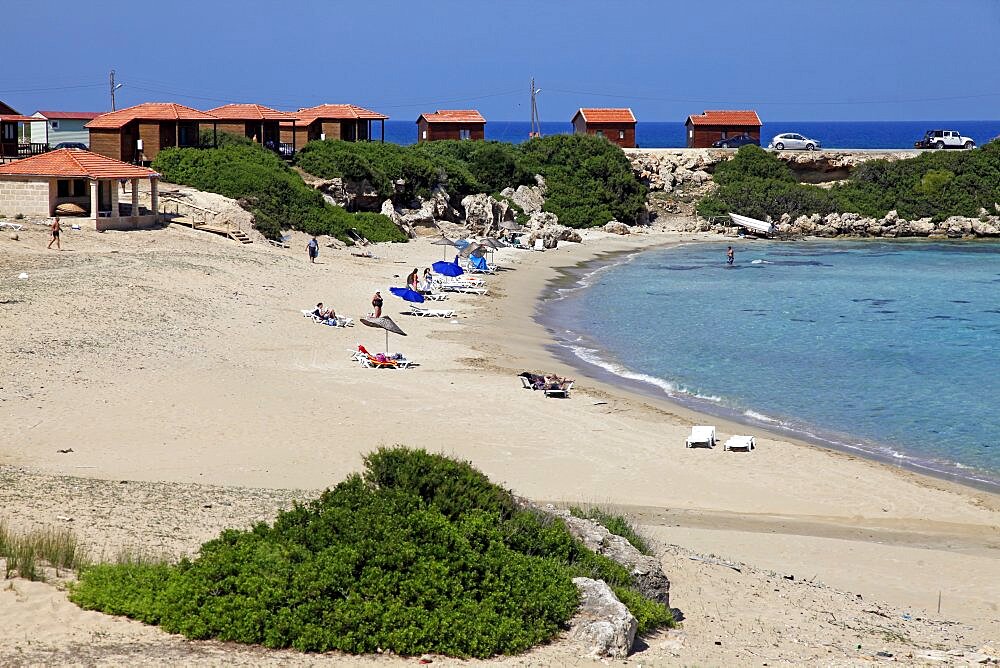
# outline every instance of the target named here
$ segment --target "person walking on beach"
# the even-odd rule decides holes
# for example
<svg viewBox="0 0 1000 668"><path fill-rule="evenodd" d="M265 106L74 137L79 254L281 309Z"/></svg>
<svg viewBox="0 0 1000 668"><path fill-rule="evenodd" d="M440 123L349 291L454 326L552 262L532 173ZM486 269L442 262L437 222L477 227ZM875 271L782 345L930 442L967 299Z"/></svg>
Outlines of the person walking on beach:
<svg viewBox="0 0 1000 668"><path fill-rule="evenodd" d="M57 250L61 250L60 231L61 231L60 220L57 216L53 221L50 228L51 234L51 240L46 248L51 249L52 244L56 242Z"/></svg>
<svg viewBox="0 0 1000 668"><path fill-rule="evenodd" d="M729 246L726 253L727 259L727 265L733 265L735 260L734 251L732 247L733 246Z"/></svg>
<svg viewBox="0 0 1000 668"><path fill-rule="evenodd" d="M314 235L308 243L307 248L311 264L312 262L314 264L319 252L319 246L317 238Z"/></svg>
<svg viewBox="0 0 1000 668"><path fill-rule="evenodd" d="M376 291L373 297L372 301L372 305L374 309L374 317L381 317L381 311L383 304L383 299L379 291Z"/></svg>

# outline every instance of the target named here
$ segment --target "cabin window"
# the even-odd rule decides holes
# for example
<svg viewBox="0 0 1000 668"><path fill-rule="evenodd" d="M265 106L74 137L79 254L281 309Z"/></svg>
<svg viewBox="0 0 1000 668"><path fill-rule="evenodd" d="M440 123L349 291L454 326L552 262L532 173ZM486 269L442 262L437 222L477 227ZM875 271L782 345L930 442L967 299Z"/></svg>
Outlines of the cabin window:
<svg viewBox="0 0 1000 668"><path fill-rule="evenodd" d="M87 181L84 179L75 179L71 180L65 179L61 179L57 181L57 196L61 198L76 197L83 197L87 195Z"/></svg>
<svg viewBox="0 0 1000 668"><path fill-rule="evenodd" d="M466 140L471 139L471 131L468 129L459 129L459 138L462 140Z"/></svg>
<svg viewBox="0 0 1000 668"><path fill-rule="evenodd" d="M12 141L16 139L16 124L11 123L11 124L0 123L0 128L2 128L2 138L5 140Z"/></svg>
<svg viewBox="0 0 1000 668"><path fill-rule="evenodd" d="M428 139L427 138L427 131L425 128L423 131L422 129L421 138L424 140Z"/></svg>
<svg viewBox="0 0 1000 668"><path fill-rule="evenodd" d="M624 130L619 130L619 140L624 140L625 138L625 134Z"/></svg>
<svg viewBox="0 0 1000 668"><path fill-rule="evenodd" d="M50 127L55 130L59 129L59 121L57 120L53 120L51 121L50 122Z"/></svg>
<svg viewBox="0 0 1000 668"><path fill-rule="evenodd" d="M692 138L693 138L693 129L689 129L688 131L688 135L689 139Z"/></svg>
<svg viewBox="0 0 1000 668"><path fill-rule="evenodd" d="M604 138L603 137L605 136L603 130L597 130L595 133L596 136Z"/></svg>

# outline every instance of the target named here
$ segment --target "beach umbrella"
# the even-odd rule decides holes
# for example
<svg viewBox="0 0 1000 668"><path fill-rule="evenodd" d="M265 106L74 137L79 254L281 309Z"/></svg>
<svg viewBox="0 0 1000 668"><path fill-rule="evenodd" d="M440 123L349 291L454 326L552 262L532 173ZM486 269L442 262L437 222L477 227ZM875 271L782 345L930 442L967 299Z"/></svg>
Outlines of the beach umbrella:
<svg viewBox="0 0 1000 668"><path fill-rule="evenodd" d="M490 237L486 237L480 242L482 246L494 250L502 248L503 246L498 240Z"/></svg>
<svg viewBox="0 0 1000 668"><path fill-rule="evenodd" d="M445 247L443 250L443 258L446 258L447 252L447 247L456 247L456 242L450 239L446 236L442 234L431 242L432 245L441 245Z"/></svg>
<svg viewBox="0 0 1000 668"><path fill-rule="evenodd" d="M440 261L432 263L432 269L435 273L450 277L455 277L464 273L464 270L455 262Z"/></svg>
<svg viewBox="0 0 1000 668"><path fill-rule="evenodd" d="M392 294L409 302L421 303L425 301L425 297L420 293L409 288L390 287L389 289Z"/></svg>
<svg viewBox="0 0 1000 668"><path fill-rule="evenodd" d="M388 334L391 332L403 336L407 335L388 315L376 318L370 318L364 317L360 318L361 323L369 327L385 329L386 335L386 353L388 353Z"/></svg>
<svg viewBox="0 0 1000 668"><path fill-rule="evenodd" d="M460 253L461 257L468 257L473 255L480 256L485 255L487 249L486 245L478 244L471 244L465 247Z"/></svg>
<svg viewBox="0 0 1000 668"><path fill-rule="evenodd" d="M515 221L512 220L508 221L503 221L499 224L500 228L514 232L520 232L524 228Z"/></svg>

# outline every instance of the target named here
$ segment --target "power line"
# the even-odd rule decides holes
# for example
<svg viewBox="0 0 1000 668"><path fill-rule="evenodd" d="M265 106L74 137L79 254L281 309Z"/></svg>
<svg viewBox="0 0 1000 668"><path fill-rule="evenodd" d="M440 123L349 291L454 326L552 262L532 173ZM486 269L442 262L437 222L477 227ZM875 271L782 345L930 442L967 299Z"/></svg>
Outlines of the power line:
<svg viewBox="0 0 1000 668"><path fill-rule="evenodd" d="M872 100L838 100L816 101L798 100L790 101L734 100L730 98L725 99L713 98L689 98L630 95L552 88L548 88L553 92L576 95L582 95L630 100L695 103L704 104L777 106L812 105L810 106L896 104L981 99L995 97L1000 97L1000 93L987 93L968 95L946 96L921 98Z"/></svg>
<svg viewBox="0 0 1000 668"><path fill-rule="evenodd" d="M23 93L45 92L58 91L73 89L104 87L107 84L101 83L95 84L80 84L50 87L27 88L21 89L8 89L0 90L0 94Z"/></svg>

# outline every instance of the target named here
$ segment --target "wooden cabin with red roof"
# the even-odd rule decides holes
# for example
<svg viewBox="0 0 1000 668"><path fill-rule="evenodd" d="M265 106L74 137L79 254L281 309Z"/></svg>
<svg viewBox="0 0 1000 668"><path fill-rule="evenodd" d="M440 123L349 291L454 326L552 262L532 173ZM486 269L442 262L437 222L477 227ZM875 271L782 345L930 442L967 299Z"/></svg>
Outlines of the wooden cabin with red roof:
<svg viewBox="0 0 1000 668"><path fill-rule="evenodd" d="M313 107L300 109L292 114L295 118L295 122L285 121L281 122L281 143L293 145L295 150L301 150L308 142L320 140L371 141L373 136L373 122L380 121L380 141L385 142L384 122L388 116L351 104L323 104Z"/></svg>
<svg viewBox="0 0 1000 668"><path fill-rule="evenodd" d="M290 123L294 139L297 119L294 114L280 111L258 104L228 104L210 110L206 112L219 119L216 125L216 131L243 136L275 151L279 151L281 142L281 123Z"/></svg>
<svg viewBox="0 0 1000 668"><path fill-rule="evenodd" d="M699 115L690 115L685 122L687 139L686 144L688 148L711 148L713 143L719 140L737 136L746 133L760 143L762 122L756 112L752 110L708 110Z"/></svg>
<svg viewBox="0 0 1000 668"><path fill-rule="evenodd" d="M30 142L30 128L28 124L35 120L33 117L23 115L8 105L0 101L0 163L42 153L48 150L48 145L44 143Z"/></svg>
<svg viewBox="0 0 1000 668"><path fill-rule="evenodd" d="M90 149L101 155L128 163L147 164L154 160L162 149L170 147L194 147L200 145L200 131L203 125L215 126L218 120L214 115L174 103L146 103L101 115L86 124L90 137Z"/></svg>
<svg viewBox="0 0 1000 668"><path fill-rule="evenodd" d="M20 214L33 217L68 216L76 215L94 220L97 230L120 229L133 229L152 226L157 223L158 189L159 174L147 168L132 165L81 149L61 149L29 157L0 166L0 213L9 216ZM149 180L151 209L143 209L139 203L139 189L141 180ZM131 183L131 202L122 202L119 186Z"/></svg>
<svg viewBox="0 0 1000 668"><path fill-rule="evenodd" d="M634 148L636 144L636 119L630 108L580 108L571 119L575 134L586 134L603 137L622 148Z"/></svg>
<svg viewBox="0 0 1000 668"><path fill-rule="evenodd" d="M437 110L436 112L421 114L416 121L418 133L418 142L440 140L484 140L486 119L476 110Z"/></svg>

